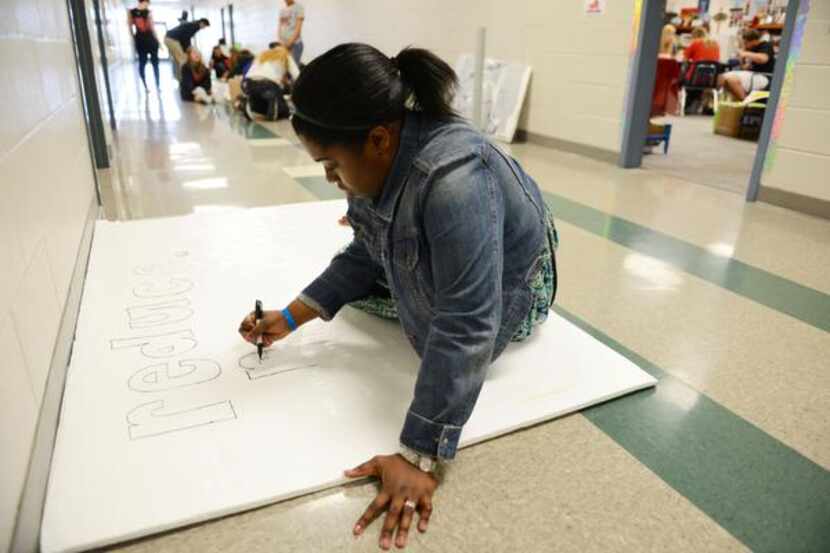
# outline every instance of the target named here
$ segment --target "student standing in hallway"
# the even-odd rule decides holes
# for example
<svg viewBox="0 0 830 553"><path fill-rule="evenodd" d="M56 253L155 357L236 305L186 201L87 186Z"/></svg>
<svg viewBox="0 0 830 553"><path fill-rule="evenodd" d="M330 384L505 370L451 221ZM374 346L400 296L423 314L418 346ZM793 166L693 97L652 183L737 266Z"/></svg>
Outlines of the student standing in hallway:
<svg viewBox="0 0 830 553"><path fill-rule="evenodd" d="M293 0L285 0L286 7L281 10L279 16L279 23L278 38L281 44L290 51L295 62L299 65L304 47L301 35L305 17L304 12L304 7Z"/></svg>
<svg viewBox="0 0 830 553"><path fill-rule="evenodd" d="M169 30L166 35L164 41L169 51L177 80L181 79L181 68L188 61L187 52L191 45L191 41L197 32L211 24L207 18L202 18L197 21L191 22L185 22Z"/></svg>
<svg viewBox="0 0 830 553"><path fill-rule="evenodd" d="M128 25L134 40L135 49L139 60L139 74L146 92L148 88L145 73L147 60L150 59L153 68L157 89L160 89L159 68L158 50L160 45L154 29L154 22L149 7L149 0L141 0L137 7L128 11Z"/></svg>

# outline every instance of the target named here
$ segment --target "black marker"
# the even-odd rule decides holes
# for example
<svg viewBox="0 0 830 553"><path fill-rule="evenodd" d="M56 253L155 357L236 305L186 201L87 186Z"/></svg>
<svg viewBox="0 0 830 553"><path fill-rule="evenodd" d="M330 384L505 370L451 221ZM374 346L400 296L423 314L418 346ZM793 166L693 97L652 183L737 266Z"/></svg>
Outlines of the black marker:
<svg viewBox="0 0 830 553"><path fill-rule="evenodd" d="M255 318L256 324L259 324L263 317L263 313L262 304L261 300L255 300ZM257 351L260 363L262 359L263 351L262 335L261 333L257 339Z"/></svg>

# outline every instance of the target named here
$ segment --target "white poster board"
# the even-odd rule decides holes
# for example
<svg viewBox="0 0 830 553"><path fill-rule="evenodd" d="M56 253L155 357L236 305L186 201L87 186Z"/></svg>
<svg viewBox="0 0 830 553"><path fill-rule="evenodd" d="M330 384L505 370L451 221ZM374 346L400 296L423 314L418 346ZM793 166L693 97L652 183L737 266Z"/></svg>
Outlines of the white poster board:
<svg viewBox="0 0 830 553"><path fill-rule="evenodd" d="M509 143L513 141L532 72L529 65L485 58L482 91L482 131L501 141ZM455 68L459 81L459 85L454 101L454 108L463 116L472 121L473 117L473 96L475 77L475 59L472 55L466 54L459 57Z"/></svg>
<svg viewBox="0 0 830 553"><path fill-rule="evenodd" d="M262 364L235 330L259 297L270 307L282 307L327 265L331 255L350 240L352 231L336 224L345 209L344 201L299 204L214 215L199 215L122 223L98 222L63 403L43 522L41 544L44 553L78 551L115 543L309 493L343 483L342 471L377 454L395 452L420 363L397 323L380 320L347 306L332 323L312 322L268 352ZM553 315L528 342L512 345L491 369L474 412L462 435L463 447L655 384L653 377L557 315Z"/></svg>

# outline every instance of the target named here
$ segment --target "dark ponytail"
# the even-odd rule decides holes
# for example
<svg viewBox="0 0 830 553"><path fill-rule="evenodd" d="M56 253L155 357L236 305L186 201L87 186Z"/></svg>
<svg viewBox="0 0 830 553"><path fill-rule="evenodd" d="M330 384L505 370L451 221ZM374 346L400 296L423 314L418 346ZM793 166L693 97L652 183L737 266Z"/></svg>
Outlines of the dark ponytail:
<svg viewBox="0 0 830 553"><path fill-rule="evenodd" d="M311 62L301 73L295 84L292 97L296 109L291 123L297 133L325 147L334 144L356 145L364 143L372 127L402 119L407 109L421 111L429 118L444 119L456 116L451 104L458 81L455 73L448 64L426 49L406 48L393 58L389 58L374 47L358 43L349 43L337 46Z"/></svg>
<svg viewBox="0 0 830 553"><path fill-rule="evenodd" d="M457 115L451 105L458 82L454 70L444 61L428 50L417 48L407 47L394 58L402 79L413 95L413 108L424 113L432 118L443 119Z"/></svg>

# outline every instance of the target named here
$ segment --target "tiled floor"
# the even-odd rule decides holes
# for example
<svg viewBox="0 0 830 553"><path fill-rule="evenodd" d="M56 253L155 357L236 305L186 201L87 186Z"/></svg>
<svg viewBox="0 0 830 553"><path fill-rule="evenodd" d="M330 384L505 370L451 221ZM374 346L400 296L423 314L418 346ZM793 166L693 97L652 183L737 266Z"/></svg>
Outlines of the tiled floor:
<svg viewBox="0 0 830 553"><path fill-rule="evenodd" d="M757 148L756 142L714 134L713 129L714 116L693 115L684 117L670 116L655 119L655 122L671 124L672 128L669 151L663 155L662 146L643 158L643 166L683 180L699 181L703 175L707 185L745 195L748 188L749 180Z"/></svg>
<svg viewBox="0 0 830 553"><path fill-rule="evenodd" d="M622 171L614 166L527 144L509 148L541 185L560 225L560 312L661 379L656 390L636 395L462 451L436 500L436 512L429 532L412 540L411 551L823 551L830 545L830 251L830 223L763 204L745 204L741 196L652 169ZM337 197L338 191L307 167L314 163L298 146L288 123L251 124L229 114L223 106L180 105L169 82L160 97L123 87L118 106L119 120L115 166L104 178L105 215L112 220L158 217ZM324 492L122 546L122 552L179 551L369 551L377 549L377 527L355 541L350 528L372 497L373 485L359 485Z"/></svg>

